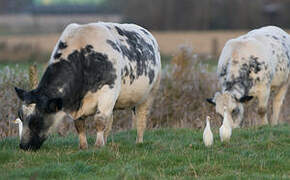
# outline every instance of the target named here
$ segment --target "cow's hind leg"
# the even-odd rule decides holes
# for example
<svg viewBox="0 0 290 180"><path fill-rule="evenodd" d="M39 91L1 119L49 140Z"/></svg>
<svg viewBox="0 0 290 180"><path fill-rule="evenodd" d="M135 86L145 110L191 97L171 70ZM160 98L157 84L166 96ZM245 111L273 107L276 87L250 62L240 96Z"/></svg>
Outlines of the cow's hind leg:
<svg viewBox="0 0 290 180"><path fill-rule="evenodd" d="M151 105L152 105L153 99L153 97L149 97L145 102L141 104L136 107L136 119L137 137L136 142L139 143L143 143L143 135L146 128L147 122L147 115L149 114Z"/></svg>
<svg viewBox="0 0 290 180"><path fill-rule="evenodd" d="M131 111L132 111L132 129L136 129L136 107L133 107Z"/></svg>
<svg viewBox="0 0 290 180"><path fill-rule="evenodd" d="M76 120L75 119L74 123L79 136L79 145L80 149L87 149L88 147L86 136L85 121L85 119L80 118Z"/></svg>
<svg viewBox="0 0 290 180"><path fill-rule="evenodd" d="M278 123L279 116L282 104L283 104L283 101L287 92L288 86L288 84L286 84L282 86L277 93L274 98L273 103L273 113L271 121L271 125L277 125Z"/></svg>
<svg viewBox="0 0 290 180"><path fill-rule="evenodd" d="M136 114L135 121L136 119L137 136L136 143L143 143L143 135L146 128L147 122L147 117L149 113L155 96L159 88L160 80L160 74L151 92L148 96L146 100L141 104L137 106L136 107Z"/></svg>

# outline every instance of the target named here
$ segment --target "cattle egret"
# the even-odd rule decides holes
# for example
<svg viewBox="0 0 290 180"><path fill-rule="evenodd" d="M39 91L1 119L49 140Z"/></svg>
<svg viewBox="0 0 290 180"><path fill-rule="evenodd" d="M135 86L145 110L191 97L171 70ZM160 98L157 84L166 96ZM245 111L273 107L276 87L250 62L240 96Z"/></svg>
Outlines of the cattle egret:
<svg viewBox="0 0 290 180"><path fill-rule="evenodd" d="M18 118L12 122L16 123L14 124L18 124L19 130L19 138L21 139L22 132L23 128L23 124L21 120Z"/></svg>
<svg viewBox="0 0 290 180"><path fill-rule="evenodd" d="M232 130L228 117L229 119L227 109L224 105L224 112L223 123L219 130L220 138L222 142L225 141L229 141L232 133Z"/></svg>
<svg viewBox="0 0 290 180"><path fill-rule="evenodd" d="M213 136L210 126L210 118L208 115L206 118L206 126L203 133L203 141L205 145L206 147L207 145L207 147L212 145L213 143Z"/></svg>

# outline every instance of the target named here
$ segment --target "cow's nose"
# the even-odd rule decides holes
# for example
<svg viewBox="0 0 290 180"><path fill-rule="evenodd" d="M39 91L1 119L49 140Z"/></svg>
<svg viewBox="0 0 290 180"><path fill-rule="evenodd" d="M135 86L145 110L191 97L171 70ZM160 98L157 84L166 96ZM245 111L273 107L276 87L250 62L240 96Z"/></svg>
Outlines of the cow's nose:
<svg viewBox="0 0 290 180"><path fill-rule="evenodd" d="M19 145L20 149L21 149L25 150L26 148L26 146L21 143Z"/></svg>
<svg viewBox="0 0 290 180"><path fill-rule="evenodd" d="M28 150L29 148L29 146L27 145L23 145L25 144L20 143L19 147L20 145L20 149L24 150Z"/></svg>

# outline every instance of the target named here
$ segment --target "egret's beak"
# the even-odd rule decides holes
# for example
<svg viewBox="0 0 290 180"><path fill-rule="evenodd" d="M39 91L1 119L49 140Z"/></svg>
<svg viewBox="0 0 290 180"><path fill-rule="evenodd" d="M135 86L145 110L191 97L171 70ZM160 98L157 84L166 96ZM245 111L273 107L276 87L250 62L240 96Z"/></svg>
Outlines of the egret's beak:
<svg viewBox="0 0 290 180"><path fill-rule="evenodd" d="M18 118L14 120L13 123L17 124L19 121L22 121Z"/></svg>

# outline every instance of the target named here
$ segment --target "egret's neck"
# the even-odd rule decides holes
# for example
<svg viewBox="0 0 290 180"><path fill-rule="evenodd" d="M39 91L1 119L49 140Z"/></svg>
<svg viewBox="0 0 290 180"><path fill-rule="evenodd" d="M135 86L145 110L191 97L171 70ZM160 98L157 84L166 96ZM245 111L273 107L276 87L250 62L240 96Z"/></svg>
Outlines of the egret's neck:
<svg viewBox="0 0 290 180"><path fill-rule="evenodd" d="M226 110L224 113L223 125L227 127L231 127L229 119L230 117L229 118L228 113Z"/></svg>

